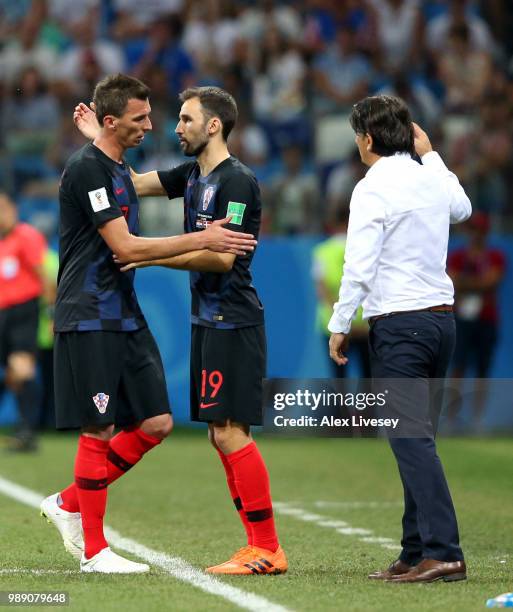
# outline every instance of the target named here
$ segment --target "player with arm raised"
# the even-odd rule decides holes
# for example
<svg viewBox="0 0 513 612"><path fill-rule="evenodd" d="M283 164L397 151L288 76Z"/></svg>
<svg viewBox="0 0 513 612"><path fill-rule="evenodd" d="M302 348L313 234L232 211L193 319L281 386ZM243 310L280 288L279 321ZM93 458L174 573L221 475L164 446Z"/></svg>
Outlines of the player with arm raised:
<svg viewBox="0 0 513 612"><path fill-rule="evenodd" d="M261 425L262 380L265 375L266 349L263 307L252 284L250 269L252 257L202 251L125 266L123 270L150 265L160 265L190 271L192 303L191 374L191 419L209 423L209 438L223 463L231 495L247 533L247 545L235 553L229 561L206 569L209 573L230 574L265 574L286 572L288 565L275 530L267 468L250 433L250 425ZM169 198L184 197L186 234L201 234L219 219L230 217L229 229L258 235L261 213L260 193L254 174L229 153L226 140L237 118L237 105L231 95L215 86L186 89L180 96L182 103L176 132L185 155L196 158L168 171L132 175L139 196L167 194ZM86 136L95 137L94 114L83 104L75 110L75 122ZM121 257L119 261L125 263L130 259Z"/></svg>
<svg viewBox="0 0 513 612"><path fill-rule="evenodd" d="M55 372L56 422L59 429L81 429L76 459L74 484L42 501L41 512L59 529L67 550L80 559L82 572L117 573L138 573L148 571L148 565L133 562L112 552L104 536L103 525L108 485L121 476L171 432L172 421L162 363L158 349L139 306L134 288L134 270L123 274L113 260L113 253L123 259L135 261L177 255L206 248L237 254L253 249L253 237L222 228L227 220L221 220L201 234L149 239L138 236L138 199L123 155L127 148L137 146L151 128L148 88L138 80L124 75L115 75L98 82L94 94L99 129L93 142L86 145L72 156L66 165L60 185L60 259L55 317ZM122 427L120 433L113 435L115 426Z"/></svg>

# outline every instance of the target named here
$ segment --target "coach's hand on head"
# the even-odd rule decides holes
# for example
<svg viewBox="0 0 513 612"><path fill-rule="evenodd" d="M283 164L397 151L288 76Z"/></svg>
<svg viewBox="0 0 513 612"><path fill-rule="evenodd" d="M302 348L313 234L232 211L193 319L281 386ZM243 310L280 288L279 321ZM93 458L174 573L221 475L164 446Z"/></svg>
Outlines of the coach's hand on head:
<svg viewBox="0 0 513 612"><path fill-rule="evenodd" d="M229 230L223 227L231 221L231 216L223 219L214 221L207 229L202 232L202 237L204 241L204 248L217 252L224 252L239 255L245 255L249 252L252 252L257 243L253 235Z"/></svg>
<svg viewBox="0 0 513 612"><path fill-rule="evenodd" d="M433 150L428 136L425 131L421 129L419 125L412 121L414 132L414 144L416 153L421 157L426 154Z"/></svg>

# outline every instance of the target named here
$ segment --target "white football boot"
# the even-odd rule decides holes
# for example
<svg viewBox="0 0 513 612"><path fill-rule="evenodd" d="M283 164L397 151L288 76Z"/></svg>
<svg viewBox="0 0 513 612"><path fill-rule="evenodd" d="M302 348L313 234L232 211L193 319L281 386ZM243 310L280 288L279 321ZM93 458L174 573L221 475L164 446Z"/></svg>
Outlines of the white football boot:
<svg viewBox="0 0 513 612"><path fill-rule="evenodd" d="M46 518L48 523L53 523L62 537L65 549L77 559L81 560L84 549L84 545L82 529L81 516L80 512L72 513L64 510L58 506L57 501L60 493L56 493L44 499L40 505L41 515Z"/></svg>
<svg viewBox="0 0 513 612"><path fill-rule="evenodd" d="M115 573L119 574L142 573L148 572L150 568L147 564L134 562L115 553L107 546L88 560L83 554L81 561L81 572L92 573Z"/></svg>

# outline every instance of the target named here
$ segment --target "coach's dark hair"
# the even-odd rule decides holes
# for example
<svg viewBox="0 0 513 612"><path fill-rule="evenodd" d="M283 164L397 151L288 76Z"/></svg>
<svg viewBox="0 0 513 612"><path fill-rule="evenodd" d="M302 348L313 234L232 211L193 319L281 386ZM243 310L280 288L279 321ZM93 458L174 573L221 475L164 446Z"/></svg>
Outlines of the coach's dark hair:
<svg viewBox="0 0 513 612"><path fill-rule="evenodd" d="M197 97L199 100L204 114L206 118L218 117L222 124L222 138L226 141L236 122L238 115L237 105L233 96L226 91L218 87L209 86L203 87L192 87L187 89L180 93L179 98L182 103L189 99Z"/></svg>
<svg viewBox="0 0 513 612"><path fill-rule="evenodd" d="M369 134L373 138L372 151L377 155L387 157L399 152L414 154L414 132L410 112L405 102L400 98L392 96L380 95L365 98L353 106L352 112L349 121L356 134Z"/></svg>
<svg viewBox="0 0 513 612"><path fill-rule="evenodd" d="M130 99L146 100L149 96L150 90L146 85L136 78L122 74L108 75L96 85L93 96L93 101L95 105L95 111L98 121L102 126L105 116L110 115L117 117L122 116Z"/></svg>

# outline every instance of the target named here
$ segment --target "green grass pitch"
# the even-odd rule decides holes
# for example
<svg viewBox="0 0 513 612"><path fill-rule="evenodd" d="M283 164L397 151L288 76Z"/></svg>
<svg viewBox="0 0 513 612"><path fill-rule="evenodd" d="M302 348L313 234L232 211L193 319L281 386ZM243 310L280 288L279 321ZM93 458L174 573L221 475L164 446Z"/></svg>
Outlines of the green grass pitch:
<svg viewBox="0 0 513 612"><path fill-rule="evenodd" d="M433 610L455 611L484 610L486 599L513 589L513 439L448 439L439 441L439 450L454 497L468 569L469 581L451 584L399 585L371 582L365 577L370 571L386 566L396 555L386 537L397 543L400 536L401 488L391 452L384 441L327 439L281 439L258 436L258 443L269 465L274 501L280 503L276 517L281 541L289 557L290 569L286 575L221 578L222 582L292 610L416 611ZM202 431L179 430L110 489L106 522L124 536L201 568L228 558L235 549L244 544L242 529L228 494L221 465ZM177 579L155 566L147 576L85 576L77 572L77 563L65 552L55 529L40 518L37 511L0 493L0 591L68 591L71 610L133 611L174 610L198 611L239 609L237 605ZM0 456L0 476L45 495L57 491L70 481L76 441L74 436L53 434L44 436L40 453L32 456Z"/></svg>

